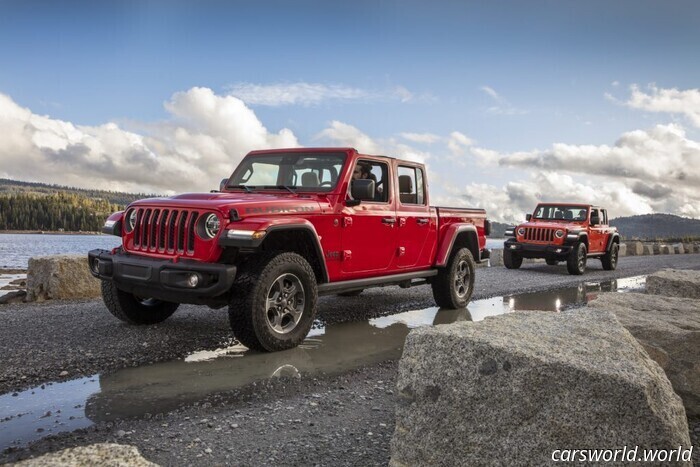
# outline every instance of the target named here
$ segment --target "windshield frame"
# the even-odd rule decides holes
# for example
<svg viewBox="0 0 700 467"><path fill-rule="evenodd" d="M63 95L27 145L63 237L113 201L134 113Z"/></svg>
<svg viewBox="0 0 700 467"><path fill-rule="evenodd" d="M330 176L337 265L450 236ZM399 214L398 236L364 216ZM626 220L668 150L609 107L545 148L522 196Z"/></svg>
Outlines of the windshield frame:
<svg viewBox="0 0 700 467"><path fill-rule="evenodd" d="M310 193L308 192L327 193L335 191L342 179L347 164L348 156L344 151L320 152L311 151L307 152L297 151L291 152L281 151L277 153L252 154L247 156L240 162L227 181L223 191L236 190L260 192L279 191L292 194L299 192ZM309 158L329 159L327 167L313 167L328 170L338 164L331 163L333 158L341 162L334 179L327 186L308 186L278 183L272 184L249 185L242 179L245 172L251 168L254 163L279 158L277 163L272 162L269 164L279 166L277 177L278 181L283 167L288 167L289 173L295 171L294 167L300 159Z"/></svg>
<svg viewBox="0 0 700 467"><path fill-rule="evenodd" d="M585 222L589 219L590 215L591 206L585 205L568 204L564 203L560 204L538 204L532 214L532 221L552 222L575 223L580 223ZM545 207L550 207L557 208L561 211L570 210L585 210L586 214L584 219L572 218L574 219L558 218L551 218L537 217L536 214L539 209Z"/></svg>

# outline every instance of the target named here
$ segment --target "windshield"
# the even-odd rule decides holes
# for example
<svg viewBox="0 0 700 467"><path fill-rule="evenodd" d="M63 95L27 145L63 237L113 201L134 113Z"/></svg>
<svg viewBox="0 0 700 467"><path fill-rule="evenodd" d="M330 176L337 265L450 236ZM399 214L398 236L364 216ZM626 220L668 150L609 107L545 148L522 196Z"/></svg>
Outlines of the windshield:
<svg viewBox="0 0 700 467"><path fill-rule="evenodd" d="M579 206L553 205L541 205L536 208L533 218L539 220L575 221L586 221L588 214L588 208Z"/></svg>
<svg viewBox="0 0 700 467"><path fill-rule="evenodd" d="M282 153L251 156L245 158L231 176L226 186L228 188L242 188L248 191L252 189L285 189L291 191L330 191L335 188L345 160L345 153L308 153Z"/></svg>

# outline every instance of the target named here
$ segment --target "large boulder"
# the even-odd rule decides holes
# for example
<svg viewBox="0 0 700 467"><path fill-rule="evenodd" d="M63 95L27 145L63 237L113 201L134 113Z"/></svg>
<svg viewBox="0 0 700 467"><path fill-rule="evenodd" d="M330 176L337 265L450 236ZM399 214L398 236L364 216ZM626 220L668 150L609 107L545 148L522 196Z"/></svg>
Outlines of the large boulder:
<svg viewBox="0 0 700 467"><path fill-rule="evenodd" d="M491 255L489 260L490 262L490 266L503 266L503 249L492 249L491 251Z"/></svg>
<svg viewBox="0 0 700 467"><path fill-rule="evenodd" d="M690 270L684 270L664 269L648 276L646 280L646 291L650 294L678 297L700 299L700 271Z"/></svg>
<svg viewBox="0 0 700 467"><path fill-rule="evenodd" d="M673 244L674 253L677 254L685 254L685 251L683 243Z"/></svg>
<svg viewBox="0 0 700 467"><path fill-rule="evenodd" d="M627 248L625 243L620 243L622 244L619 244L618 256L626 256L627 252L626 251Z"/></svg>
<svg viewBox="0 0 700 467"><path fill-rule="evenodd" d="M643 255L648 255L652 256L656 253L654 253L653 245L649 244L644 244L643 247Z"/></svg>
<svg viewBox="0 0 700 467"><path fill-rule="evenodd" d="M87 255L56 255L30 258L27 273L27 301L41 301L49 299L69 299L92 298L100 296L100 281L92 276L88 268Z"/></svg>
<svg viewBox="0 0 700 467"><path fill-rule="evenodd" d="M626 256L639 256L644 254L643 242L638 241L626 242Z"/></svg>
<svg viewBox="0 0 700 467"><path fill-rule="evenodd" d="M66 449L16 463L15 466L26 467L38 467L51 466L74 467L92 466L113 467L121 467L125 466L136 467L157 467L157 465L143 458L136 447L126 445L102 443Z"/></svg>
<svg viewBox="0 0 700 467"><path fill-rule="evenodd" d="M647 448L690 447L687 419L682 403L663 372L611 312L593 309L581 309L560 313L544 312L510 313L475 323L469 322L418 329L409 334L399 366L397 420L391 447L391 466L432 465L548 465L555 450L602 446L639 446L639 450Z"/></svg>
<svg viewBox="0 0 700 467"><path fill-rule="evenodd" d="M588 304L592 307L612 311L622 324L642 345L647 352L664 370L676 393L681 396L688 416L700 417L700 301L689 299L658 296L636 293L603 293Z"/></svg>

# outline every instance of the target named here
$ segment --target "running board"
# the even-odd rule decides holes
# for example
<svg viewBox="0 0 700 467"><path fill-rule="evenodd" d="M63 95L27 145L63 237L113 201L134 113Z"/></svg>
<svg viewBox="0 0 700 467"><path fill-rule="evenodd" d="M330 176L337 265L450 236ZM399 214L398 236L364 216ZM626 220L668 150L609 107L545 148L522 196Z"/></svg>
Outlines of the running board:
<svg viewBox="0 0 700 467"><path fill-rule="evenodd" d="M364 289L367 288L384 286L401 285L416 279L423 279L437 275L439 271L436 269L429 270L369 278L359 279L337 282L321 284L318 285L318 295L325 295Z"/></svg>

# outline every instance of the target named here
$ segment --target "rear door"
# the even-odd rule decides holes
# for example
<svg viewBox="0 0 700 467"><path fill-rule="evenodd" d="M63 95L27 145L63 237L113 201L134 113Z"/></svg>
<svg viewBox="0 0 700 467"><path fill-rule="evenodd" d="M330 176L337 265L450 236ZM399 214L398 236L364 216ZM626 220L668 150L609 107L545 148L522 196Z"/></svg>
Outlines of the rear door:
<svg viewBox="0 0 700 467"><path fill-rule="evenodd" d="M402 162L397 165L397 184L399 193L397 204L398 237L397 264L398 268L407 268L429 266L431 261L429 247L436 242L437 230L437 216L432 216L428 205L426 180L423 167Z"/></svg>

